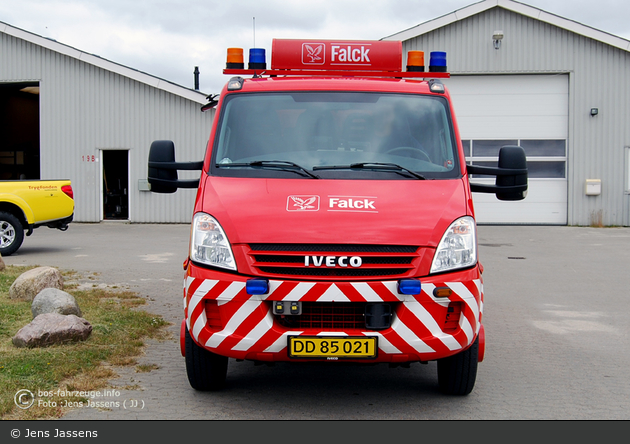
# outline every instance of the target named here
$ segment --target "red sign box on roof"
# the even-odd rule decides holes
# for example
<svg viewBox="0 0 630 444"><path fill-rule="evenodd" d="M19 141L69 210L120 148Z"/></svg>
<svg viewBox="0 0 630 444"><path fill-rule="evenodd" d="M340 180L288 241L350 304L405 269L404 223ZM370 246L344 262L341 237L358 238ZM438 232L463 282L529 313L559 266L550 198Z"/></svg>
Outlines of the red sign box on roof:
<svg viewBox="0 0 630 444"><path fill-rule="evenodd" d="M333 70L348 71L356 70L367 71L402 71L402 43L398 41L366 41L334 40L310 40L274 39L272 43L272 51L271 70Z"/></svg>

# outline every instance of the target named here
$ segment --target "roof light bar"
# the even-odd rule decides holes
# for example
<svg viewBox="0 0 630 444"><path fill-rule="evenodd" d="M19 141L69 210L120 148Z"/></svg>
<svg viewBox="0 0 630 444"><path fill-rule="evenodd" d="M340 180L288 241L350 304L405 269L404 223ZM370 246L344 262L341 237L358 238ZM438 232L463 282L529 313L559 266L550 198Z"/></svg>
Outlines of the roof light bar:
<svg viewBox="0 0 630 444"><path fill-rule="evenodd" d="M271 70L267 68L264 48L250 48L248 69L242 68L242 48L228 48L228 58L224 74L259 76L263 74L270 76L331 76L417 78L447 78L451 76L446 71L446 53L437 51L431 52L430 73L425 73L424 51L410 51L408 55L407 72L402 69L402 41L318 40L274 39L272 45Z"/></svg>

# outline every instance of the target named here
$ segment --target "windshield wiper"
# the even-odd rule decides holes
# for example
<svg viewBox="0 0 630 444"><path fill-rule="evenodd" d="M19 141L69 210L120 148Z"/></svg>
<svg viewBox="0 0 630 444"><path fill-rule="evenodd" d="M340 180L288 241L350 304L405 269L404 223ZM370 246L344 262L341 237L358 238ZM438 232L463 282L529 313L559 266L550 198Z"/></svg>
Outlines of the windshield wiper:
<svg viewBox="0 0 630 444"><path fill-rule="evenodd" d="M376 171L381 170L388 171L392 171L397 173L404 172L420 180L427 180L424 176L409 169L394 163L365 162L361 163L356 163L348 165L314 166L312 170L343 169L371 169Z"/></svg>
<svg viewBox="0 0 630 444"><path fill-rule="evenodd" d="M216 168L235 167L259 167L276 168L288 171L292 171L297 173L302 174L314 179L320 179L320 177L303 167L295 163L288 161L283 161L273 160L271 161L260 160L244 163L234 163L216 164Z"/></svg>

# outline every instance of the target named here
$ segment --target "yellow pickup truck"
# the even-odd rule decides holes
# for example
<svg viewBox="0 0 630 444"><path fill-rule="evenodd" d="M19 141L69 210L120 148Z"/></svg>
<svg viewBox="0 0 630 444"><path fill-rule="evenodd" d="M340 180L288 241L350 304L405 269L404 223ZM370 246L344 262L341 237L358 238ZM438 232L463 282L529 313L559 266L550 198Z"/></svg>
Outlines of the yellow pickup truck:
<svg viewBox="0 0 630 444"><path fill-rule="evenodd" d="M8 256L16 252L22 244L25 235L30 236L35 228L46 226L64 231L68 229L68 224L73 220L74 212L74 196L70 180L16 180L12 181L0 181L0 255Z"/></svg>

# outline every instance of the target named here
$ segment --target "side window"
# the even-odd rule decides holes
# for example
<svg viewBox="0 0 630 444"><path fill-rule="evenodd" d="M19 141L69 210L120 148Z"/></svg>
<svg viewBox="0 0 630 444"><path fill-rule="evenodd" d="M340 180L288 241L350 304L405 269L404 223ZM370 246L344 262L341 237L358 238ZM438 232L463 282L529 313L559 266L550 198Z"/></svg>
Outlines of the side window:
<svg viewBox="0 0 630 444"><path fill-rule="evenodd" d="M506 145L519 145L524 149L527 157L529 178L566 178L566 139L542 139L480 140L474 139L472 140L462 140L467 163L483 166L497 166L499 149Z"/></svg>

